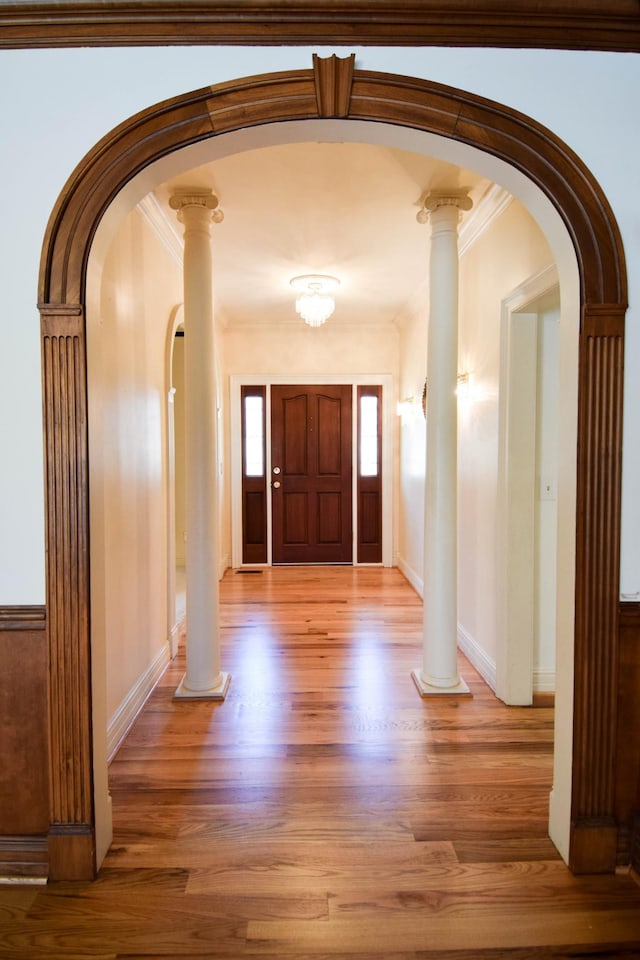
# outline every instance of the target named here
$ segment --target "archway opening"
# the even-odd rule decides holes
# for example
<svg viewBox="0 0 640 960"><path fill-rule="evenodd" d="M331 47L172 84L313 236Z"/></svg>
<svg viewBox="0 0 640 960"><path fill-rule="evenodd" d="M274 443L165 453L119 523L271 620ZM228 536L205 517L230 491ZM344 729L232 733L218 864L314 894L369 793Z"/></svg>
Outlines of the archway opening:
<svg viewBox="0 0 640 960"><path fill-rule="evenodd" d="M390 153L398 150L398 142L404 152L409 145L413 156L431 156L434 149L438 150L440 160L448 163L449 143L441 139L387 125L381 128L379 124L316 120L299 123L287 123L272 125L251 131L251 145L248 149L237 143L238 137L231 134L220 137L213 143L207 143L207 151L202 144L195 148L186 148L173 154L170 159L161 161L145 169L144 176L144 187L148 188L150 181L156 174L168 178L158 183L154 196L161 199L154 202L160 203L163 198L167 198L175 185L185 183L194 178L198 181L217 174L216 187L224 195L224 161L237 164L242 160L247 167L247 183L251 182L249 161L252 155L257 157L257 162L269 168L269 149L276 150L278 162L286 168L282 146L292 142L301 147L321 140L322 163L329 164L327 152L331 144L346 144L355 142L361 149L375 150L382 147ZM567 257L560 270L563 283L564 324L565 336L564 369L573 369L573 376L565 378L565 388L569 394L564 404L575 407L576 373L577 369L576 352L578 321L578 297L575 270L571 257ZM255 325L244 323L232 335L231 345L227 349L230 355L243 355L243 362L253 362L247 358L255 357L256 347L250 341L258 340L258 352L267 353L270 346L273 355L285 350L285 346L271 327L266 337L260 333ZM484 156L482 172L484 178L483 183L491 177L491 189L505 174L501 164L493 158ZM98 261L97 251L108 246L107 240L110 223L109 212L101 222L92 253L90 268ZM419 565L414 558L404 557L401 550L401 561L407 574L422 593L420 569L415 570ZM224 248L224 261L242 260L238 239L232 241L223 236L220 243ZM490 420L492 416L488 409L489 405L497 406L500 385L496 383L493 387L493 400L486 399L476 407L476 418L481 415ZM103 346L93 351L90 346L88 358L89 380L89 390L91 395L93 379L92 374L97 358L101 364L106 352ZM468 170L471 162L476 164L480 158L469 148L455 151L459 171L461 163ZM573 582L570 578L568 583L560 583L560 590L565 602L565 609L561 612L565 620L570 620L572 613L571 604L567 605L566 600L572 596ZM564 555L560 570L572 571L571 556L573 548L573 536L563 542ZM570 448L575 445L575 421L564 424L563 446ZM571 754L570 743L563 743L561 737L557 746L560 759L559 764L562 769L566 768ZM476 546L475 566L479 563L478 551L485 555L484 567L492 566L493 561L488 559L492 545L489 539L482 547ZM539 197L533 198L527 193L527 200L533 207L532 213L544 219L544 201ZM469 638L475 631L467 622L466 629L462 628L462 638L467 641L466 652L473 657L475 641ZM407 204L406 217L406 228L409 235L412 227L417 232L413 242L417 240L419 228L415 223L415 211ZM316 347L314 363L330 362L330 354L326 346ZM235 212L239 219L243 212L236 209L226 193L226 223ZM364 321L361 326L368 330L371 338L384 338L380 328L368 327ZM575 485L574 479L565 473L561 487L571 492ZM479 586L474 576L466 589L475 594L479 591L485 592L486 588ZM557 227L552 246L562 249L562 227ZM297 337L297 328L286 327L284 335L290 344ZM256 215L255 205L251 202L252 194L247 186L245 202L252 214ZM229 337L230 320L226 302L222 302L225 319L225 334ZM334 356L347 354L348 347L345 341L334 347ZM495 621L496 615L484 610L477 616L481 624L483 618ZM90 330L98 317L90 309L87 316L87 325ZM229 421L228 405L225 398L221 402L224 420ZM254 374L256 369L238 368L231 367L229 372L234 373L242 372ZM475 549L463 541L462 552L466 558ZM270 180L272 187L282 201L272 169ZM194 171L192 164L201 158L204 151L207 155L207 164L198 163ZM489 338L486 331L478 335L484 340L483 349L487 351ZM560 840L560 833L555 833L560 846L564 846L565 855L568 847L568 840ZM566 661L571 660L571 652L561 648L561 656ZM381 356L372 361L372 370L377 369L379 363L384 362ZM277 366L269 371L278 375L280 370L272 355L270 363ZM262 307L263 312L268 311L269 305L265 292ZM323 376L333 371L325 366L317 371ZM438 174L452 176L451 171L438 167ZM386 339L380 350L388 354L390 347ZM92 440L94 459L98 456L98 444ZM512 636L512 646L519 644L520 639L515 632ZM289 365L293 351L290 346L285 355ZM426 258L421 250L423 261L422 275L426 274ZM469 338L473 334L467 334L467 357L470 357ZM415 515L415 504L411 504L405 508ZM502 679L503 697L509 685ZM405 441L417 445L412 430L412 440L405 437ZM111 654L120 663L122 655L116 652ZM144 312L140 305L137 312L140 321ZM425 372L421 365L419 380L423 381ZM510 558L506 555L503 561L505 567L509 566ZM258 180L257 193L266 186ZM498 331L499 317L496 313L494 327ZM424 309L423 318L417 321L418 325L425 326ZM135 180L125 189L133 191L135 187ZM305 368L296 370L298 374L311 372ZM483 656L491 659L496 657L490 651ZM412 344L417 334L408 332ZM476 390L479 372L476 358ZM346 163L343 155L340 160L344 171ZM519 655L515 651L510 657L516 661ZM216 272L216 256L214 250L214 279ZM507 275L505 255L502 270ZM483 665L482 653L475 658ZM91 290L88 290L88 302L92 303ZM302 354L305 347L299 346L297 353ZM381 248L385 249L384 240L379 240ZM415 348L408 344L407 348L413 353ZM93 644L99 641L94 632ZM401 373L404 380L411 374ZM121 569L124 558L116 565ZM416 429L421 430L420 417ZM420 192L416 187L416 202ZM497 446L497 434L492 445ZM307 169L311 164L307 155ZM574 304L572 311L566 304ZM399 371L393 370L397 380ZM226 395L226 391L220 390L221 396ZM562 683L562 672L557 682ZM224 264L218 268L224 273ZM305 359L299 359L301 364L305 364ZM510 185L517 187L517 180ZM108 651L105 657L108 663L109 657ZM98 375L94 381L101 382ZM221 558L221 567L226 564ZM325 192L324 203L328 202ZM295 201L291 207L297 208ZM486 592L496 592L490 588ZM365 362L361 356L360 363ZM566 698L566 690L562 695Z"/></svg>
<svg viewBox="0 0 640 960"><path fill-rule="evenodd" d="M365 109L356 95L359 81L364 89L376 79L373 75L355 74L351 106L345 113L351 137L369 139L372 128L406 147L413 136L421 140L420 149L437 155L440 149L450 161L463 154L467 161L472 153L474 169L500 168L500 174L490 178L503 184L533 212L552 246L559 271L564 313L573 318L573 325L567 324L566 357L576 361L581 297L583 312L590 294L599 306L588 314L597 318L586 325L583 316L580 334L612 339L613 350L621 349L624 307L624 266L616 232L603 197L599 208L608 225L601 235L615 251L611 257L603 249L604 241L594 247L593 232L583 228L596 186L585 170L572 185L568 196L566 179L561 187L557 174L560 161L575 168L576 160L557 141L541 138L537 144L503 146L501 124L506 113L459 92L438 88L439 107L445 106L457 119L459 140L448 140L432 132L437 128L428 110L415 104L432 85L404 80L396 86L393 78L380 78L382 96L373 109L369 97ZM100 175L101 158L90 160L86 172L103 184L102 198L85 207L85 214L77 218L74 213L88 188L77 180L65 196L51 222L45 249L41 302L46 353L49 340L57 338L64 317L81 317L83 303L91 314L90 272L98 270L109 234L109 224L158 183L171 177L171 166L178 155L174 148L190 143L188 166L198 165L198 151L206 150L209 160L212 144L230 153L239 151L242 142L255 145L264 134L281 136L283 124L290 126L293 138L308 139L307 123L323 123L323 137L336 121L299 119L288 124L290 87L285 94L270 84L271 107L258 78L243 89L243 94L264 104L258 111L253 126L247 127L244 113L228 125L236 131L213 138L211 129L195 137L183 127L178 133L175 119L184 109L180 99L160 109L167 112L163 145L140 133L139 150L145 155L145 163L127 157L119 177ZM558 769L552 802L551 820L558 824L556 843L576 869L597 868L594 862L588 863L587 839L599 831L598 863L611 858L612 829L594 809L611 808L612 778L601 786L595 801L591 787L593 777L581 739L579 756L574 749L574 721L580 734L586 721L585 686L589 683L593 665L593 642L589 627L595 607L608 610L609 623L614 602L617 598L615 568L595 597L587 599L580 586L591 567L593 545L583 526L596 522L596 514L613 511L619 528L618 468L613 464L603 486L595 495L593 517L579 516L576 540L575 567L579 580L575 621L580 649L588 655L580 660L581 682L574 711L573 704L574 629L573 572L571 563L561 594L569 600L559 621L559 633L566 648L567 675L558 678L558 694L566 712L559 730L566 734L566 742L555 754L563 758L563 770ZM619 415L620 370L614 361L609 370L613 391L605 390L589 397L577 418L581 389L583 399L592 375L589 365L580 369L583 381L570 387L562 411L571 432L578 423L578 442L595 418L594 406L610 405L614 396L614 415ZM59 810L57 836L64 838L65 830L59 824L73 824L74 848L84 847L82 854L75 853L71 867L61 852L57 872L60 877L72 870L85 874L96 866L91 851L94 829L99 831L99 815L93 816L88 794L84 789L80 815L69 816L69 809ZM49 576L50 594L72 593L82 606L89 603L82 586L89 580L85 556L72 551L69 564L57 564L54 540ZM75 645L75 657L51 701L53 719L65 708L66 691L75 687L81 667L84 674L89 657L89 633ZM604 711L589 731L599 753L610 758L614 745L610 698L606 701ZM490 152L485 152L485 135L479 135L473 122L463 134L460 122L460 100L476 111L485 111L495 138ZM567 454L565 464L564 505L569 531L563 542L571 543L575 516L575 457ZM77 761L82 773L81 781L86 787L93 769L100 767L100 752L84 735ZM554 173L548 173L548 183L531 161L523 156L510 158L510 151L527 153L551 151L557 161ZM584 487L586 474L598 472L598 453L590 448L585 460L578 464L578 500ZM387 112L398 115L398 104L405 102L415 111L408 126L391 126ZM84 513L88 488L83 485L80 498L70 503L49 503L49 511L68 510ZM78 451L85 449L86 439L80 427L76 432L77 447L67 453L61 468L67 471ZM65 268L62 272L54 251L65 233L73 237L67 248ZM50 436L55 436L55 398L52 394L44 424ZM606 676L598 682L609 686L615 658L615 630L607 638L612 655ZM528 126L537 136L541 133L534 123L512 113L510 123ZM45 361L45 385L61 373L58 367ZM73 333L84 347L84 324L75 320L72 325ZM615 553L614 569L617 563L616 543L598 544L609 559ZM53 631L50 644L58 650L69 639ZM297 75L295 81L310 91L311 72ZM100 228L95 236L89 267L89 283L85 268L87 252L99 222ZM587 274L585 264L594 257L601 267L597 274ZM311 100L301 115L314 116L318 105ZM570 227L578 255L578 270L571 240L562 220ZM265 123L274 117L274 103L283 123ZM225 87L219 105L222 110L229 91ZM71 571L80 569L82 576L74 579ZM99 723L94 702L94 730ZM100 651L93 650L94 662L99 662ZM386 122L372 124L362 116ZM167 142L172 142L174 153L167 153ZM211 90L201 97L209 103ZM544 191L534 184L533 178L544 186ZM594 291L594 276L601 286ZM87 710L90 694L85 686ZM519 172L518 168L529 172L529 177ZM573 757L573 765L567 763L567 757ZM298 100L295 116L300 117ZM142 174L132 177L143 166Z"/></svg>

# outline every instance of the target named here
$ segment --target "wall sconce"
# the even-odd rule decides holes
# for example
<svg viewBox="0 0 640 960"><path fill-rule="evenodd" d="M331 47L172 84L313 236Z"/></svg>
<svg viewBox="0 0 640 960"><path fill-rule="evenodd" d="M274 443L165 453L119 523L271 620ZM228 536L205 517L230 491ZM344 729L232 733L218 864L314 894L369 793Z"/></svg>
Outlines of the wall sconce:
<svg viewBox="0 0 640 960"><path fill-rule="evenodd" d="M425 379L420 399L419 401L414 394L398 401L397 408L397 415L401 417L408 416L420 402L423 414L426 418L427 398L427 392L428 382L426 378ZM461 400L466 400L471 399L472 393L471 388L470 375L467 371L457 375L456 396Z"/></svg>
<svg viewBox="0 0 640 960"><path fill-rule="evenodd" d="M467 400L471 398L470 375L468 371L457 375L455 392L457 397L462 400ZM426 378L425 379L422 394L422 408L423 414L426 418L427 403L428 383Z"/></svg>
<svg viewBox="0 0 640 960"><path fill-rule="evenodd" d="M301 275L291 279L290 284L298 294L295 305L296 311L309 326L318 327L325 323L335 310L335 301L332 293L339 285L339 280L333 276L323 275Z"/></svg>
<svg viewBox="0 0 640 960"><path fill-rule="evenodd" d="M456 395L460 399L470 399L470 376L468 372L457 375Z"/></svg>
<svg viewBox="0 0 640 960"><path fill-rule="evenodd" d="M397 415L401 417L409 416L412 412L416 401L413 395L404 398L398 401L396 409Z"/></svg>

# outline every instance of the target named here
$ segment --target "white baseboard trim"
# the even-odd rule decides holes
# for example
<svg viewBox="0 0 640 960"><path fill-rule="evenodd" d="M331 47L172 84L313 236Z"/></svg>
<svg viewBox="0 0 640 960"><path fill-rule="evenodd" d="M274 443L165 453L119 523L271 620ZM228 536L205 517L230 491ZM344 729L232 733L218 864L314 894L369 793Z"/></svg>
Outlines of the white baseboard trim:
<svg viewBox="0 0 640 960"><path fill-rule="evenodd" d="M169 640L170 656L172 660L177 654L181 637L185 635L186 631L186 615L182 615L176 622L169 633Z"/></svg>
<svg viewBox="0 0 640 960"><path fill-rule="evenodd" d="M458 624L457 634L459 648L474 667L483 678L490 688L495 692L496 686L496 663L478 643L464 629L460 624Z"/></svg>
<svg viewBox="0 0 640 960"><path fill-rule="evenodd" d="M416 573L406 562L400 555L397 559L397 566L405 578L411 585L419 596L421 599L423 596L423 580Z"/></svg>
<svg viewBox="0 0 640 960"><path fill-rule="evenodd" d="M556 677L555 670L534 670L533 675L533 693L555 693L556 687Z"/></svg>
<svg viewBox="0 0 640 960"><path fill-rule="evenodd" d="M473 637L466 632L462 626L458 623L457 634L458 646L470 662L494 692L496 688L496 666L495 661L491 659L483 648L477 643ZM423 581L416 573L403 559L399 558L398 567L408 581L414 588L420 597L423 597Z"/></svg>
<svg viewBox="0 0 640 960"><path fill-rule="evenodd" d="M139 678L115 712L109 720L107 726L107 763L112 760L130 728L170 661L170 650L168 644L164 644L147 669Z"/></svg>

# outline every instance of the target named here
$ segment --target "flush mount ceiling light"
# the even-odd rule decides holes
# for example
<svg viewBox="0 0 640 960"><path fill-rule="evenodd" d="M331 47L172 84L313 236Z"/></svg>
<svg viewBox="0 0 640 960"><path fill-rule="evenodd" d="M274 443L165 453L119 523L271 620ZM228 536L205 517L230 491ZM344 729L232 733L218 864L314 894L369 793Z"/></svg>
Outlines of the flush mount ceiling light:
<svg viewBox="0 0 640 960"><path fill-rule="evenodd" d="M334 276L309 274L295 277L290 280L290 284L298 294L295 305L296 311L310 327L319 327L331 316L335 308L335 301L332 293L336 290L340 283Z"/></svg>

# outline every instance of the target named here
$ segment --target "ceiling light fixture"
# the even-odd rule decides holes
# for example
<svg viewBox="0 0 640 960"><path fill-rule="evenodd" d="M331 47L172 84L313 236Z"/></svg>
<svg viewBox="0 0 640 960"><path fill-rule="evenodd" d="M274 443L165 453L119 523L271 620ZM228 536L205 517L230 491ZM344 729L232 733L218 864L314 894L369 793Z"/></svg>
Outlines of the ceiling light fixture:
<svg viewBox="0 0 640 960"><path fill-rule="evenodd" d="M333 276L309 274L295 277L290 280L290 284L298 294L295 305L296 311L309 326L318 327L325 323L335 310L335 301L332 294L341 282Z"/></svg>

